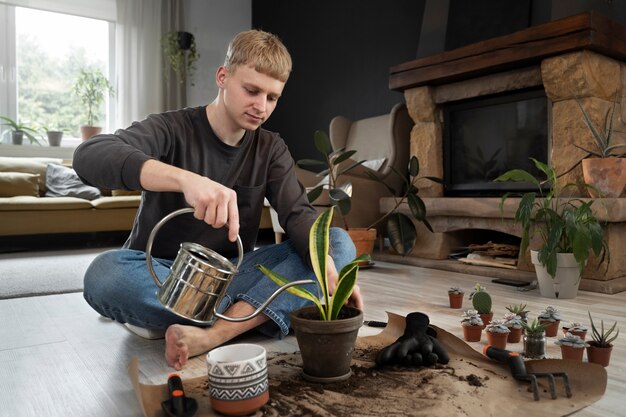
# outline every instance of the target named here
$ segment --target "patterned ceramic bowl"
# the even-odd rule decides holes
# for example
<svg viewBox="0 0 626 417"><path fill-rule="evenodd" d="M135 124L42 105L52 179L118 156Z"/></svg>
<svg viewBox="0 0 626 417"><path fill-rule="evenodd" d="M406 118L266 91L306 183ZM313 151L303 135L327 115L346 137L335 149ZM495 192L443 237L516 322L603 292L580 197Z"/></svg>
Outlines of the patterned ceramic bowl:
<svg viewBox="0 0 626 417"><path fill-rule="evenodd" d="M214 410L223 414L235 416L251 414L266 404L269 399L269 389L266 359L266 351L263 347L253 344L234 344L213 349L207 354L208 380L209 391L211 398L211 404Z"/></svg>

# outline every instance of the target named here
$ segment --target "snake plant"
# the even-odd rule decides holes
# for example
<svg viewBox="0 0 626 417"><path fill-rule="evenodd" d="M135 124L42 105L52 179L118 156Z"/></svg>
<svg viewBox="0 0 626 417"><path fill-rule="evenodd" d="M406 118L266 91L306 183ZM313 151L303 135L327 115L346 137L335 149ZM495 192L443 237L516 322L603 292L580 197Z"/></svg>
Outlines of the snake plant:
<svg viewBox="0 0 626 417"><path fill-rule="evenodd" d="M330 295L326 266L329 247L329 230L333 214L333 206L319 215L311 228L309 236L309 246L310 258L321 296L317 296L303 287L297 286L290 287L286 290L295 295L313 302L319 310L321 320L336 320L343 306L351 295L357 280L358 270L358 263L369 259L369 255L361 255L343 267L339 273L338 282L334 294ZM261 265L256 265L262 272L280 287L292 281Z"/></svg>

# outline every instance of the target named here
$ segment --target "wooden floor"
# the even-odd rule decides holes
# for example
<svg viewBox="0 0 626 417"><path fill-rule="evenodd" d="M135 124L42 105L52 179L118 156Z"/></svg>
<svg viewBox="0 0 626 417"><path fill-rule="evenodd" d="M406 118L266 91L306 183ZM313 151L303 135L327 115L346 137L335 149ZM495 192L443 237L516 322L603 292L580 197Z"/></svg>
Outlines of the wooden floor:
<svg viewBox="0 0 626 417"><path fill-rule="evenodd" d="M81 294L71 294L4 300L0 302L0 416L59 416L101 417L128 416L138 417L142 414L125 369L133 356L139 357L142 382L162 384L172 370L163 363L163 340L151 341L139 338L120 325L101 318L83 300ZM359 279L366 303L365 320L386 320L386 310L403 315L416 310L429 314L432 323L462 337L459 321L461 310L448 309L447 288L454 285L464 288L468 293L476 282L486 285L493 297L496 317L504 314L506 305L520 302L527 303L532 317L549 304L555 305L566 319L588 323L587 309L596 317L610 323L617 320L624 333L616 341L611 364L608 368L609 381L605 397L575 416L626 416L623 398L626 388L626 293L611 295L581 292L575 300L552 300L540 297L538 291L520 292L511 287L491 283L488 278L381 262L372 268L361 271ZM262 344L270 351L293 351L298 349L293 336L277 342L250 335L236 341L244 340ZM204 357L200 355L182 373L183 378L203 375L206 371ZM556 346L549 340L549 357L560 357ZM378 331L364 326L360 334L373 334ZM511 350L521 350L521 344L510 345ZM482 343L474 343L473 348L482 349Z"/></svg>

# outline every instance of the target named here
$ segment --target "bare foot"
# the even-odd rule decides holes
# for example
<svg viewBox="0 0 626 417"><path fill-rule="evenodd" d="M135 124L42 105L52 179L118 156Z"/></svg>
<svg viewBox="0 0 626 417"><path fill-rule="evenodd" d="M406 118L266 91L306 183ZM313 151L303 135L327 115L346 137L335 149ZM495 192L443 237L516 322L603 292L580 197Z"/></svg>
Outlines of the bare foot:
<svg viewBox="0 0 626 417"><path fill-rule="evenodd" d="M167 364L180 371L184 365L188 362L189 358L193 357L208 351L211 347L209 341L209 329L175 324L170 326L165 333L165 355Z"/></svg>

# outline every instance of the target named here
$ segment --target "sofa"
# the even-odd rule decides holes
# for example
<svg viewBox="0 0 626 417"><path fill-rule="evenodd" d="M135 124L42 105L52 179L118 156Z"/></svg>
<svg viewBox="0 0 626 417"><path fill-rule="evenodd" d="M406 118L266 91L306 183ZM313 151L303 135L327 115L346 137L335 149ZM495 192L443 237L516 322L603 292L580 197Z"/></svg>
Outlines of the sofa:
<svg viewBox="0 0 626 417"><path fill-rule="evenodd" d="M14 157L0 157L0 236L8 236L46 234L127 231L131 229L141 197L137 192L133 194L122 190L98 190L86 195L68 190L63 187L69 183L65 177L58 177L65 182L59 183L61 192L51 193L51 171L69 174L73 173L67 160L52 158Z"/></svg>

